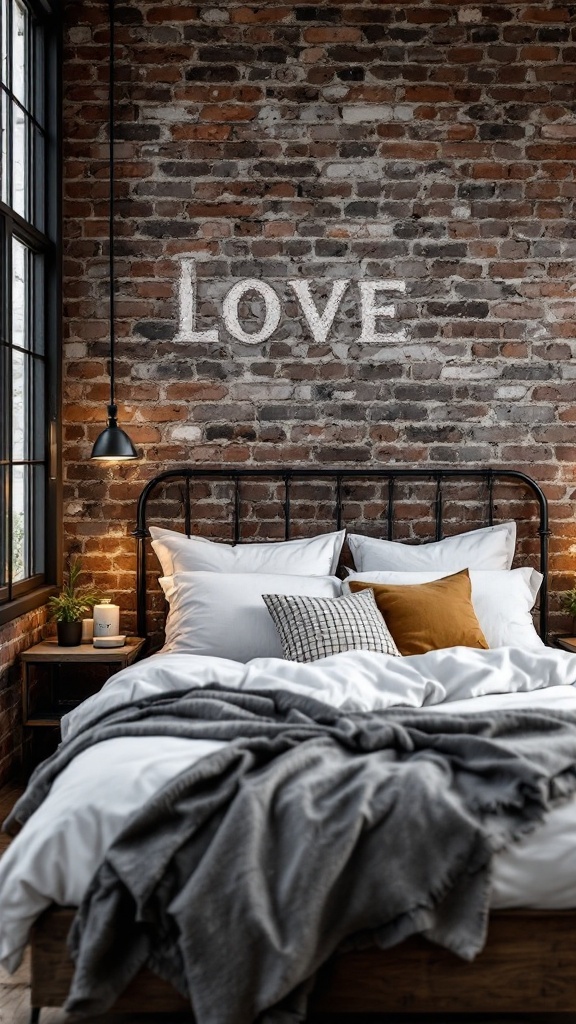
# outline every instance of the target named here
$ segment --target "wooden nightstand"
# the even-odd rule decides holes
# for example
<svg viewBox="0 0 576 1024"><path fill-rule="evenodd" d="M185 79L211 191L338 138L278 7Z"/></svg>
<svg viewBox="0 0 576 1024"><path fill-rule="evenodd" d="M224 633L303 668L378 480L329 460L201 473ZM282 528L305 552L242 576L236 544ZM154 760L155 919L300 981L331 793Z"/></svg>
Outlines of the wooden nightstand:
<svg viewBox="0 0 576 1024"><path fill-rule="evenodd" d="M552 638L554 646L558 647L571 653L576 653L576 636L564 635L560 635Z"/></svg>
<svg viewBox="0 0 576 1024"><path fill-rule="evenodd" d="M33 728L58 728L61 717L98 690L111 675L134 662L142 652L146 640L136 637L128 637L123 648L96 648L91 644L84 644L74 647L60 647L56 640L46 640L21 653L22 667L22 703L23 725L28 732L25 736L25 762L28 763Z"/></svg>

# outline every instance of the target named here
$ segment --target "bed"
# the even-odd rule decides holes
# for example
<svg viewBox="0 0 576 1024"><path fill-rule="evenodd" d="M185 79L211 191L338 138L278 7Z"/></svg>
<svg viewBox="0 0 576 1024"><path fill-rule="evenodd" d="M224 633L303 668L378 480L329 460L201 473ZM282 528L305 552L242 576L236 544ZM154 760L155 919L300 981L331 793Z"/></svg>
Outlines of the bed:
<svg viewBox="0 0 576 1024"><path fill-rule="evenodd" d="M434 556L434 544L442 543L446 521L452 534L463 524L478 533L481 513L492 531L503 507L520 517L520 561L538 564L541 574L538 619L541 638L548 639L547 593L548 523L545 495L526 474L487 470L353 469L185 469L163 473L146 485L138 505L136 535L138 547L137 632L157 644L164 612L164 598L157 586L158 569L151 566L147 540L151 518L174 525L174 507L183 511L185 537L202 530L214 541L213 521L231 532L225 540L261 542L264 535L299 545L293 526L331 518L335 535L370 508L374 516L367 533L374 539L422 539L413 511L422 519L423 502L431 507L432 543L421 548ZM571 800L553 812L547 836L541 828L526 842L499 856L487 943L477 958L467 963L417 935L385 952L375 947L335 954L318 970L309 1003L309 1015L390 1012L564 1012L576 1010L574 929L576 901L576 862L572 865L576 820ZM45 877L34 880L35 897L23 913L18 890L31 887L25 864L15 873L19 843L22 853L24 834L14 842L12 860L0 878L0 895L4 911L29 917L10 953L3 949L4 963L14 967L27 926L31 925L33 1022L39 1018L40 1007L62 1005L73 973L64 943L74 912L69 906L49 907L49 903L78 903L66 897L75 889L80 894L123 816L131 813L136 797L128 795L130 776L142 800L182 767L174 748L165 756L175 762L163 775L156 755L151 769L135 746L130 755L111 756L107 765L109 788L121 774L126 787L114 808L118 823L102 829L93 805L74 823L67 821L68 807L83 803L82 788L98 769L93 747L80 756L86 759L76 773L64 772L50 797L28 824L27 861L32 873L45 864ZM575 711L576 657L544 646L524 649L520 632L515 646L477 652L452 689L446 666L452 655L435 652L426 658L428 697L414 696L413 707L428 703L450 712L474 701L474 708L544 705L561 710ZM175 676L190 669L190 660L180 666L178 650L171 650L117 675L64 726L72 732L85 717L154 690L168 656ZM380 686L375 659L368 653L358 674L357 695L349 695L350 680L317 675L322 668L284 664L282 678L296 690L312 678L324 700L362 701L370 685ZM114 1009L137 1012L190 1009L181 996L157 976L144 971L127 988ZM233 687L266 687L270 653L259 661L226 659L224 677ZM72 843L85 834L84 876L70 884L66 833ZM192 653L198 685L207 685L213 671L208 653ZM410 655L393 663L398 679L396 704L403 703L404 674L414 665ZM46 854L46 827L55 815L62 824L56 840L57 856ZM510 566L474 570L479 586L486 573L510 573ZM355 559L370 558L370 545L356 540ZM558 870L544 872L551 846L558 860ZM511 688L500 682L512 663L516 682ZM526 584L532 570L526 565L515 570ZM423 584L448 574L424 571ZM349 670L351 652L334 656ZM171 544L156 526L157 543ZM214 567L207 568L208 585L214 584ZM165 584L164 593L175 603L174 592ZM333 696L339 684L343 687L341 698ZM395 687L387 682L386 701ZM165 557L178 557L178 541L175 549Z"/></svg>

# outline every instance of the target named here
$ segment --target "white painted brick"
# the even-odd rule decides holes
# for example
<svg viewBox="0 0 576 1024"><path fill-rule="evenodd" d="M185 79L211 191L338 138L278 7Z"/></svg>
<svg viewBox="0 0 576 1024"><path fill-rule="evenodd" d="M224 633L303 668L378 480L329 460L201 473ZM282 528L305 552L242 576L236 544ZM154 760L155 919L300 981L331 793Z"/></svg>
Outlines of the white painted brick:
<svg viewBox="0 0 576 1024"><path fill-rule="evenodd" d="M368 236L377 238L388 237L392 237L394 225L392 222L387 223L383 222L375 222L373 223L368 223L365 225Z"/></svg>
<svg viewBox="0 0 576 1024"><path fill-rule="evenodd" d="M263 383L255 381L235 384L230 387L230 396L235 399L240 400L249 400L259 401L271 399L274 400L285 400L294 396L294 388L292 384L276 382Z"/></svg>
<svg viewBox="0 0 576 1024"><path fill-rule="evenodd" d="M328 87L322 91L322 95L326 100L333 101L344 99L348 93L348 87L343 83L333 85Z"/></svg>
<svg viewBox="0 0 576 1024"><path fill-rule="evenodd" d="M419 344L417 343L411 344L407 338L404 343L402 342L390 343L378 349L369 348L369 355L370 361L382 363L385 362L396 362L400 360L419 362L430 362L437 357L437 350L433 345ZM362 346L363 354L366 350Z"/></svg>
<svg viewBox="0 0 576 1024"><path fill-rule="evenodd" d="M64 344L64 357L67 359L76 359L85 357L88 353L86 344L79 342L69 342Z"/></svg>
<svg viewBox="0 0 576 1024"><path fill-rule="evenodd" d="M413 119L414 115L414 105L410 104L398 104L393 107L393 120L409 121Z"/></svg>
<svg viewBox="0 0 576 1024"><path fill-rule="evenodd" d="M310 104L300 108L298 115L300 121L304 123L311 124L330 122L334 120L335 113L333 105L323 104Z"/></svg>
<svg viewBox="0 0 576 1024"><path fill-rule="evenodd" d="M327 177L331 179L349 179L353 175L355 179L360 179L381 177L382 173L382 162L375 160L355 160L348 162L342 162L329 164L325 166L324 172Z"/></svg>
<svg viewBox="0 0 576 1024"><path fill-rule="evenodd" d="M452 379L456 380L469 379L493 379L502 376L502 367L485 363L477 363L466 365L460 362L459 364L446 366L442 368L440 375L440 379Z"/></svg>
<svg viewBox="0 0 576 1024"><path fill-rule="evenodd" d="M341 116L344 123L353 124L375 121L380 122L388 122L397 120L406 121L413 119L413 107L409 104L390 105L370 104L363 105L347 105L341 109Z"/></svg>
<svg viewBox="0 0 576 1024"><path fill-rule="evenodd" d="M230 17L229 12L221 8L209 8L202 10L202 6L200 6L200 16L201 20L209 24L225 24L229 23Z"/></svg>
<svg viewBox="0 0 576 1024"><path fill-rule="evenodd" d="M272 125L282 121L282 113L280 107L275 105L271 105L267 106L262 106L259 110L257 119L265 125Z"/></svg>
<svg viewBox="0 0 576 1024"><path fill-rule="evenodd" d="M496 397L504 399L523 399L529 392L529 386L517 385L504 385L496 388Z"/></svg>
<svg viewBox="0 0 576 1024"><path fill-rule="evenodd" d="M153 121L182 123L182 121L191 120L186 114L185 109L179 104L174 104L169 106L159 106L155 105L148 107L142 107L142 118L144 121L149 120Z"/></svg>
<svg viewBox="0 0 576 1024"><path fill-rule="evenodd" d="M86 26L78 26L69 28L69 37L71 42L77 44L90 43L92 36L92 31L90 27Z"/></svg>
<svg viewBox="0 0 576 1024"><path fill-rule="evenodd" d="M202 431L200 427L192 424L177 424L168 431L169 437L175 440L194 441L199 441L202 437Z"/></svg>
<svg viewBox="0 0 576 1024"><path fill-rule="evenodd" d="M482 19L482 13L481 9L473 7L463 7L458 10L457 16L460 23L475 24L481 23Z"/></svg>
<svg viewBox="0 0 576 1024"><path fill-rule="evenodd" d="M572 138L576 138L576 124L571 124L562 122L560 123L542 125L541 130L541 135L546 138L563 139Z"/></svg>

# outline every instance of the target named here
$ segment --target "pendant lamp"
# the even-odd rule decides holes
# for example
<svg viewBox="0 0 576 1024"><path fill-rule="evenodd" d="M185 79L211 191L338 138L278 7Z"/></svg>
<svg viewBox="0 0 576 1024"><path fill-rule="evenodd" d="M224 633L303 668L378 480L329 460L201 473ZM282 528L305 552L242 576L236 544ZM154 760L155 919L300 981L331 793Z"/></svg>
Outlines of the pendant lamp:
<svg viewBox="0 0 576 1024"><path fill-rule="evenodd" d="M114 0L109 0L109 177L109 295L110 339L110 400L107 410L107 426L97 438L92 450L91 459L116 461L137 459L138 455L128 434L119 427L117 421L117 407L115 403L115 326L114 303L115 296L114 251L114 87Z"/></svg>

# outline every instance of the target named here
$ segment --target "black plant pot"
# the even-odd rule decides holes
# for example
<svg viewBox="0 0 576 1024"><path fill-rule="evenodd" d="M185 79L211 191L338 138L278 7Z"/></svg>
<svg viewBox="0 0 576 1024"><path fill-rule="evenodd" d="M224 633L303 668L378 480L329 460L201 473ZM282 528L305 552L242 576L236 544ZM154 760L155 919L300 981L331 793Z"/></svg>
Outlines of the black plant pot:
<svg viewBox="0 0 576 1024"><path fill-rule="evenodd" d="M79 646L81 644L82 630L82 621L66 622L57 621L57 628L58 645L65 647Z"/></svg>

